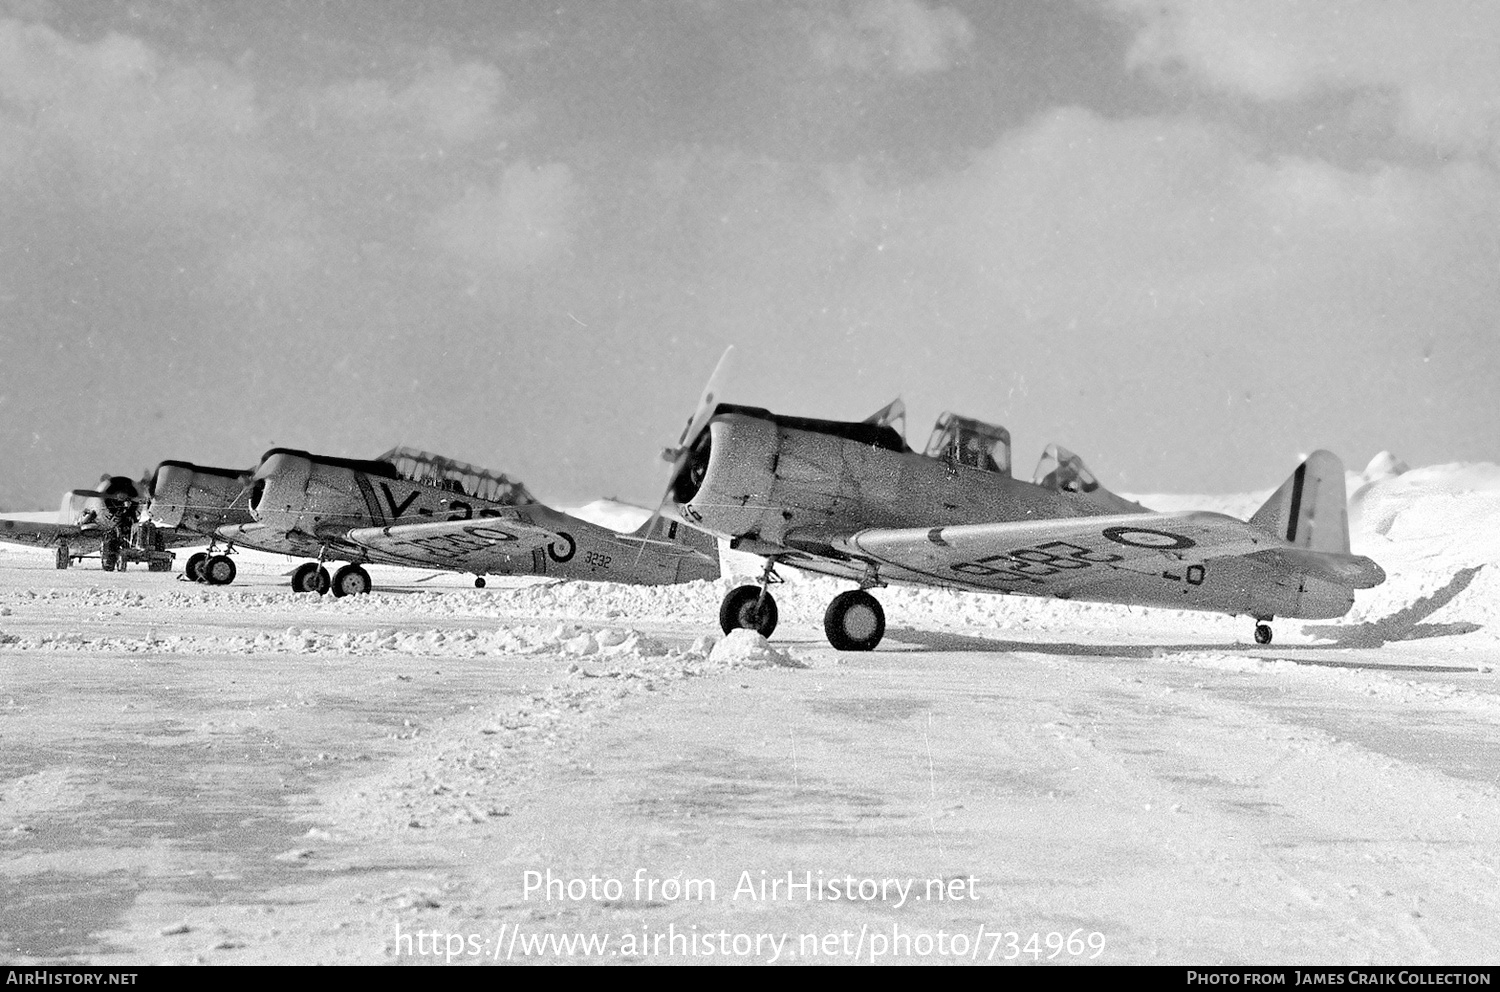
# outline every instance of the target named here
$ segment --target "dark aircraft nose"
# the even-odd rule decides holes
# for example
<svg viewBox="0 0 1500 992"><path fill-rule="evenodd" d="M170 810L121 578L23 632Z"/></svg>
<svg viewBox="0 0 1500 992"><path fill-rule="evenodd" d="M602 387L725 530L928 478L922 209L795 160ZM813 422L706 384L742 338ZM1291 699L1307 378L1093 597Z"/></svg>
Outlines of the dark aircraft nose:
<svg viewBox="0 0 1500 992"><path fill-rule="evenodd" d="M670 491L672 499L679 504L690 502L697 494L708 469L712 447L711 431L706 427L694 442L684 463L672 480Z"/></svg>

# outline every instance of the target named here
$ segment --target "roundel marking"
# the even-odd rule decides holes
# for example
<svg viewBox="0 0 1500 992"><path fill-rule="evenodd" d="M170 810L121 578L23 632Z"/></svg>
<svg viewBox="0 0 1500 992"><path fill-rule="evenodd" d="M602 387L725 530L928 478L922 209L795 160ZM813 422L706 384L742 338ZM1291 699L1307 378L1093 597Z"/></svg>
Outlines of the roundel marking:
<svg viewBox="0 0 1500 992"><path fill-rule="evenodd" d="M1129 546L1161 550L1179 550L1194 547L1196 542L1185 536L1145 528L1125 527L1118 526L1106 528L1101 532L1104 537L1118 544Z"/></svg>
<svg viewBox="0 0 1500 992"><path fill-rule="evenodd" d="M558 535L566 544L566 551L559 551L556 542L548 545L547 552L549 557L555 562L564 563L572 559L576 552L576 543L571 535L564 531L559 531Z"/></svg>

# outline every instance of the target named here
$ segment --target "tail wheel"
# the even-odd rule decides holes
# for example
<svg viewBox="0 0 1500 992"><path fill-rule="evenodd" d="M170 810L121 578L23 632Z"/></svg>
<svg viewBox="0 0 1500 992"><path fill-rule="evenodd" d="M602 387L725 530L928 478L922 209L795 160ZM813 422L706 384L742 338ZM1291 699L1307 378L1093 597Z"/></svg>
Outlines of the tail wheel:
<svg viewBox="0 0 1500 992"><path fill-rule="evenodd" d="M294 571L291 580L291 586L294 591L300 593L311 593L322 595L328 592L331 586L331 581L326 570L316 562L307 562Z"/></svg>
<svg viewBox="0 0 1500 992"><path fill-rule="evenodd" d="M486 579L482 576L477 576L474 581L474 587L477 589L482 589L486 587Z"/></svg>
<svg viewBox="0 0 1500 992"><path fill-rule="evenodd" d="M775 599L768 592L762 597L761 587L754 585L745 585L736 588L727 594L722 602L719 617L721 628L727 634L739 628L753 629L766 638L774 632L779 618Z"/></svg>
<svg viewBox="0 0 1500 992"><path fill-rule="evenodd" d="M331 591L336 598L352 595L362 595L370 592L372 584L368 574L361 566L354 564L342 566L334 575L331 582Z"/></svg>
<svg viewBox="0 0 1500 992"><path fill-rule="evenodd" d="M1272 630L1269 625L1262 623L1256 626L1254 632L1254 637L1257 644L1264 645L1269 644L1272 640Z"/></svg>
<svg viewBox="0 0 1500 992"><path fill-rule="evenodd" d="M202 568L209 556L204 552L198 552L189 557L184 568L184 573L189 580L197 582L206 581L202 572Z"/></svg>
<svg viewBox="0 0 1500 992"><path fill-rule="evenodd" d="M831 645L838 650L857 651L870 651L879 644L885 631L885 617L880 602L865 590L852 590L843 593L833 599L826 611L824 621L825 634Z"/></svg>
<svg viewBox="0 0 1500 992"><path fill-rule="evenodd" d="M237 568L232 559L225 555L216 555L206 559L200 566L200 573L204 581L211 585L226 585L232 583L237 574Z"/></svg>

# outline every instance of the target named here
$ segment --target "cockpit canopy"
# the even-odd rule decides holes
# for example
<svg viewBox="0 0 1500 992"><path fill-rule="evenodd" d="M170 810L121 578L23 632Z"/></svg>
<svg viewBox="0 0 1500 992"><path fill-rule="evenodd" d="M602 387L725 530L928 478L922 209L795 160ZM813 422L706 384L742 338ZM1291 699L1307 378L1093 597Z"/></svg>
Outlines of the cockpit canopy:
<svg viewBox="0 0 1500 992"><path fill-rule="evenodd" d="M417 449L397 446L375 460L391 464L401 478L461 495L470 496L505 505L535 504L535 499L521 482L499 473Z"/></svg>
<svg viewBox="0 0 1500 992"><path fill-rule="evenodd" d="M1003 427L945 412L938 419L924 453L930 457L941 458L958 464L1007 475L1011 473L1010 436L1008 430Z"/></svg>
<svg viewBox="0 0 1500 992"><path fill-rule="evenodd" d="M1074 493L1091 493L1099 488L1099 482L1086 467L1081 458L1064 447L1054 443L1047 445L1037 466L1032 480L1034 484L1054 491Z"/></svg>

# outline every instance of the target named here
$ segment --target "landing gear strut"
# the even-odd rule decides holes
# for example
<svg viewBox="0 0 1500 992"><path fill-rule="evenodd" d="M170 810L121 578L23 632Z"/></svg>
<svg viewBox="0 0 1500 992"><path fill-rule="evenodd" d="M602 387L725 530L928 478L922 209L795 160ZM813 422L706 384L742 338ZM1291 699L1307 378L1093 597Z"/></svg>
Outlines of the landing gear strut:
<svg viewBox="0 0 1500 992"><path fill-rule="evenodd" d="M775 559L769 559L758 585L742 585L730 591L722 601L719 616L721 628L727 635L740 628L754 629L764 637L768 637L774 632L779 619L777 605L768 590L768 585L782 581L775 573Z"/></svg>
<svg viewBox="0 0 1500 992"><path fill-rule="evenodd" d="M217 548L217 540L211 540L206 550L190 556L184 567L184 577L191 581L200 582L212 585L226 585L233 582L237 574L237 567L229 555L234 554L234 547L231 541L221 553Z"/></svg>
<svg viewBox="0 0 1500 992"><path fill-rule="evenodd" d="M307 562L297 568L294 572L291 579L291 586L294 591L300 593L315 593L322 596L331 589L331 580L327 571L322 566L320 562Z"/></svg>

